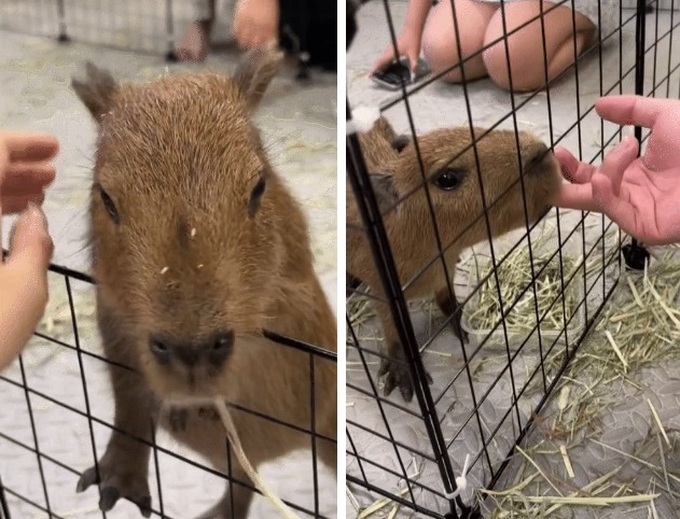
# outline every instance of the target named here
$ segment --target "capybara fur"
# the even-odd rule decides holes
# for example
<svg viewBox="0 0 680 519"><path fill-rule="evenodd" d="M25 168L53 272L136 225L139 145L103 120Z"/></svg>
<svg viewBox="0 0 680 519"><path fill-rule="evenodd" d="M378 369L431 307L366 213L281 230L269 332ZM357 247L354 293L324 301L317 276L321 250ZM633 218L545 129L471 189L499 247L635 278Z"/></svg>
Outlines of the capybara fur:
<svg viewBox="0 0 680 519"><path fill-rule="evenodd" d="M209 73L164 76L146 83L118 82L107 72L87 63L85 80L74 79L71 85L99 125L90 203L92 259L96 283L97 317L106 358L114 362L109 368L115 401L114 430L98 467L86 470L78 483L78 492L98 482L101 510L110 510L121 496L133 501L147 518L151 513L148 474L151 441L156 427L166 428L177 441L202 455L214 468L237 481L203 518L245 518L252 498L251 483L233 453L228 456L226 431L212 403L216 397L226 401L248 460L255 468L293 450L311 448L311 435L265 419L245 409L308 431L312 428L310 354L275 343L264 336L266 330L336 352L336 320L314 271L307 224L303 211L269 161L251 117L281 62L281 52L269 48L250 52L230 77ZM315 430L326 437L316 440L318 458L334 472L336 464L336 365L328 359L314 358Z"/></svg>
<svg viewBox="0 0 680 519"><path fill-rule="evenodd" d="M368 132L359 134L359 141L384 224L401 284L407 300L433 298L461 341L467 342L467 337L460 325L460 308L453 289L452 275L461 253L464 249L489 239L484 214L486 201L491 237L497 237L526 224L520 172L524 183L529 223L534 223L548 211L561 182L558 163L543 142L531 133L519 132L522 165L519 167L515 132L504 130L487 131L481 128L460 127L434 130L417 137L417 145L404 137L398 137L387 120L382 116ZM406 402L414 396L412 382L377 270L349 180L347 186L347 273L350 280L365 282L375 296L374 305L383 327L386 350L378 375L386 375L384 393L388 396L397 386ZM472 144L475 136L479 163L479 174ZM426 177L432 210L423 185L423 171ZM444 251L446 271L442 265L440 250ZM422 158L422 170L417 156L418 149ZM441 242L441 249L437 246L437 231ZM479 175L482 180L484 199L480 187Z"/></svg>

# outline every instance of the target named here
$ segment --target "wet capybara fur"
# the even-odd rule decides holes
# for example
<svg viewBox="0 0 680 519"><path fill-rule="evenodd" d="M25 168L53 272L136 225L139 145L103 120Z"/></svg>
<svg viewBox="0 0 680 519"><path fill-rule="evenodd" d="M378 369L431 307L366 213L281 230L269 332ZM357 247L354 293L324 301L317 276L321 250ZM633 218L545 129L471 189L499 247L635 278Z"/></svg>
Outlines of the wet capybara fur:
<svg viewBox="0 0 680 519"><path fill-rule="evenodd" d="M467 343L467 336L460 326L460 310L451 279L462 250L489 239L484 213L486 204L491 236L496 237L524 226L526 222L520 173L524 184L529 223L534 223L548 211L561 182L558 163L543 142L531 133L519 132L521 167L519 165L515 131L500 130L488 132L484 129L463 127L433 130L417 137L417 145L396 133L385 118L381 116L368 132L359 134L359 141L384 224L399 277L407 300L433 298L461 341ZM347 181L347 272L350 286L356 286L358 281L365 283L375 296L374 305L385 335L386 352L378 376L386 376L384 390L386 397L398 386L404 399L410 401L413 395L413 386L402 348L384 297L383 287L375 264L351 186ZM427 180L431 209L423 183L423 170ZM478 172L473 143L475 136L479 168ZM441 241L441 249L438 245L435 224ZM441 250L446 264L446 270L441 262ZM422 158L423 169L418 159L418 150ZM481 175L483 190L479 188Z"/></svg>
<svg viewBox="0 0 680 519"><path fill-rule="evenodd" d="M115 402L114 430L97 468L86 469L78 484L79 492L98 482L101 510L110 510L122 496L137 504L144 517L151 514L148 471L151 444L156 427L165 427L178 442L201 454L215 469L237 480L212 509L202 514L204 518L246 518L252 497L249 480L232 451L229 460L225 429L212 403L217 396L227 403L245 452L254 467L298 449L310 449L310 435L243 411L249 410L308 431L312 425L310 405L312 383L309 354L265 339L264 329L336 352L336 320L314 271L307 224L303 211L267 158L252 116L281 62L281 53L270 48L249 53L229 78L215 74L167 75L146 83L119 83L108 73L88 63L84 80L73 79L72 86L98 124L98 136L90 204L93 266L96 281L97 317L106 357L115 363L109 366ZM334 471L336 464L336 366L332 361L314 358L315 429L330 440L316 439L318 459Z"/></svg>

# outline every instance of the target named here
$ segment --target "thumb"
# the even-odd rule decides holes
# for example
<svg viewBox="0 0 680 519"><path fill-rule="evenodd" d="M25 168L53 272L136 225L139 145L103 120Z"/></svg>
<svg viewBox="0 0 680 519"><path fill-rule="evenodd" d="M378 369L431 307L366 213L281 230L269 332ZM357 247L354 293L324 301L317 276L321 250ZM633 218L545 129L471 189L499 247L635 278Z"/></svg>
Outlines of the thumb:
<svg viewBox="0 0 680 519"><path fill-rule="evenodd" d="M19 265L28 270L36 272L41 272L46 270L51 260L53 252L53 243L48 231L47 221L43 213L37 205L30 203L27 210L22 213L11 232L8 265Z"/></svg>
<svg viewBox="0 0 680 519"><path fill-rule="evenodd" d="M581 183L581 182L576 181L575 177L581 162L568 150L562 147L556 147L554 153L554 155L560 166L560 169L563 177L570 182L574 182Z"/></svg>

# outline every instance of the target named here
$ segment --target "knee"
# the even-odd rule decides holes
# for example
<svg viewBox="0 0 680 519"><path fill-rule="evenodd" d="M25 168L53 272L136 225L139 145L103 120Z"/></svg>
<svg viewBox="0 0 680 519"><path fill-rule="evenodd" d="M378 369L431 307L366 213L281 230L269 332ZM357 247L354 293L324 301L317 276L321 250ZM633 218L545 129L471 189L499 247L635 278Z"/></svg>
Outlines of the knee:
<svg viewBox="0 0 680 519"><path fill-rule="evenodd" d="M506 40L502 40L489 46L483 53L483 60L489 77L500 87L508 90L525 91L541 88L545 85L544 56L540 42L531 50L525 46L515 46L511 43L508 47ZM489 43L498 39L502 32L501 30L498 35L492 35L488 39Z"/></svg>
<svg viewBox="0 0 680 519"><path fill-rule="evenodd" d="M522 91L534 90L545 87L546 83L556 77L574 62L574 39L576 38L577 56L584 49L590 36L594 33L592 23L578 12L576 18L576 27L573 27L569 9L560 5L545 13L543 26L538 18L540 11L535 3L518 2L506 8L506 28L505 32L501 13L497 12L491 20L487 28L484 39L484 46L490 46L485 50L483 59L489 75L500 87Z"/></svg>
<svg viewBox="0 0 680 519"><path fill-rule="evenodd" d="M545 41L543 37L540 22L536 21L514 32L511 32L526 23L530 18L530 13L516 13L506 8L506 13L505 31L501 13L497 12L488 25L484 38L484 47L488 47L483 53L483 60L488 73L492 80L503 88L524 91L543 87L545 83ZM511 33L508 37L504 35Z"/></svg>
<svg viewBox="0 0 680 519"><path fill-rule="evenodd" d="M459 66L450 69L459 62L455 39L449 35L445 35L438 31L434 30L430 27L426 27L422 40L422 49L424 57L429 67L436 76L445 71L450 70L440 78L448 82L459 83L462 79L462 74Z"/></svg>

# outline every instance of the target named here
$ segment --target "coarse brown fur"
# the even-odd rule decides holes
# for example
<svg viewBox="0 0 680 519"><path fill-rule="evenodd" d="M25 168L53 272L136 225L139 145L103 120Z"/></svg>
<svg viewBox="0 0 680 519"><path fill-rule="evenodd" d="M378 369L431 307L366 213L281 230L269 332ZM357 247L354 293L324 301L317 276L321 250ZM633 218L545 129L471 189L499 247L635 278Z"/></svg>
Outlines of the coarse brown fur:
<svg viewBox="0 0 680 519"><path fill-rule="evenodd" d="M264 329L336 352L336 320L314 271L307 224L301 207L270 165L251 117L281 61L281 53L269 49L250 53L230 78L208 73L196 75L167 75L147 84L117 83L109 74L88 64L86 81L73 80L73 88L100 125L91 196L91 237L97 292L98 321L106 357L135 371L109 366L115 399L115 427L125 433L113 432L96 474L94 467L84 473L77 488L80 492L98 481L101 491L100 508L110 510L121 496L132 500L148 518L151 508L148 483L149 447L156 426L166 427L177 440L204 456L216 469L228 474L228 464L235 482L215 507L200 517L245 518L252 498L251 483L233 454L228 460L225 430L210 400L217 395L232 404L310 431L311 390L310 354L266 340L261 333ZM246 455L254 467L297 449L310 449L311 436L232 407L231 413ZM336 362L314 358L315 432L336 439ZM316 440L319 459L335 471L336 443L321 438Z"/></svg>
<svg viewBox="0 0 680 519"><path fill-rule="evenodd" d="M455 294L450 291L437 242L432 215L427 199L415 144L403 144L397 152L395 144L396 134L386 119L382 116L368 132L359 135L360 144L381 213L395 263L406 299L434 298L462 342L468 338L460 326L460 309ZM526 132L518 133L523 167L519 168L515 132L502 130L488 132L481 128L474 128L484 194L492 238L526 225L525 212L519 173L522 168L529 222L534 223L547 212L560 183L559 166L545 145L535 136ZM417 138L448 275L452 276L462 250L488 239L484 210L470 128L460 127L451 129L436 129ZM347 271L349 277L366 283L378 299L384 300L383 288L373 259L351 185L347 182ZM384 392L387 396L398 386L405 400L410 401L413 395L412 383L395 327L387 304L376 300L375 307L383 326L387 351L378 375L387 375ZM436 187L437 174L452 169L461 181L455 189L445 190Z"/></svg>

